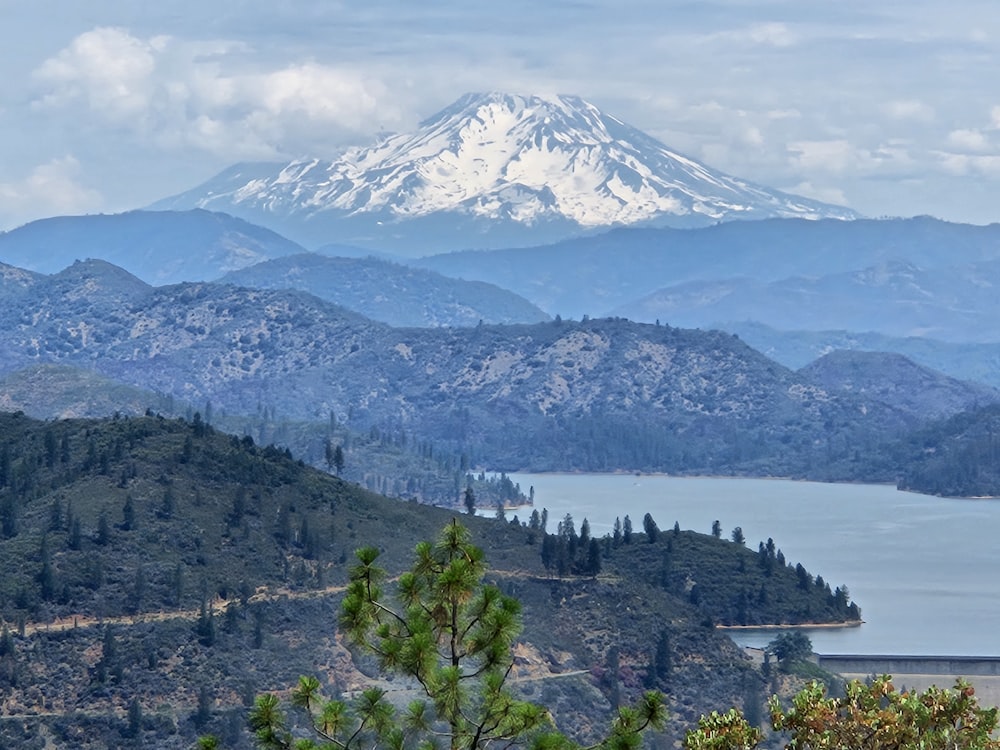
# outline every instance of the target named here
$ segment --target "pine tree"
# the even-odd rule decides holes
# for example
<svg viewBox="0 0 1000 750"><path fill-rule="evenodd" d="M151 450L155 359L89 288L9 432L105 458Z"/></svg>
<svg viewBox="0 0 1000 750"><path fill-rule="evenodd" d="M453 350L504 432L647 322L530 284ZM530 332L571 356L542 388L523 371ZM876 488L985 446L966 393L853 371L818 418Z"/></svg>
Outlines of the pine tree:
<svg viewBox="0 0 1000 750"><path fill-rule="evenodd" d="M132 738L137 738L141 735L143 720L143 714L141 705L139 701L138 697L134 697L129 705L128 712L128 736Z"/></svg>
<svg viewBox="0 0 1000 750"><path fill-rule="evenodd" d="M417 546L413 568L398 578L397 609L383 595L382 584L387 574L375 564L380 553L373 548L361 548L342 607L339 625L350 641L373 654L384 672L404 675L416 681L425 697L399 712L380 687L367 688L353 703L322 698L318 679L302 676L292 695L292 703L311 717L316 733L331 745L345 750L376 747L443 747L449 750L481 750L488 747L530 746L539 750L568 750L573 744L554 730L546 708L515 698L508 683L513 661L512 647L520 629L520 604L496 588L483 583L486 567L482 551L470 543L468 530L454 521L445 528L436 543L424 542ZM660 695L647 692L635 707L621 709L603 746L624 749L638 747L642 730L662 727L666 714ZM314 745L293 739L276 695L258 696L249 720L260 748L283 750Z"/></svg>

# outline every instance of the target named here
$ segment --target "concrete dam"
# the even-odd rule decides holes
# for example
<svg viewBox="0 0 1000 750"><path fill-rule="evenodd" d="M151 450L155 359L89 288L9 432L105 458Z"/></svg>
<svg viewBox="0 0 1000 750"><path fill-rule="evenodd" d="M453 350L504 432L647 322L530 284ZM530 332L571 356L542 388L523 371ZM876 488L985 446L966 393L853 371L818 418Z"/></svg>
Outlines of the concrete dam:
<svg viewBox="0 0 1000 750"><path fill-rule="evenodd" d="M894 675L940 675L953 677L1000 676L1000 656L869 655L817 655L819 666L832 672L840 674L857 675L885 674Z"/></svg>

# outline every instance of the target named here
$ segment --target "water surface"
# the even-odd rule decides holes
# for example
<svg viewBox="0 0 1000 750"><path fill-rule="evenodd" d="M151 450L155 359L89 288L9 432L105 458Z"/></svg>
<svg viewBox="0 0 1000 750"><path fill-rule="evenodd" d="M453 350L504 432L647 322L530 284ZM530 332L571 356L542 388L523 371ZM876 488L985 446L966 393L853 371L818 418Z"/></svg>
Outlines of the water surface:
<svg viewBox="0 0 1000 750"><path fill-rule="evenodd" d="M1000 655L1000 501L944 499L897 491L889 486L730 478L680 478L649 475L523 474L511 476L525 491L534 486L536 509L548 508L550 533L567 512L573 515L577 528L586 517L595 536L611 531L616 517L630 516L635 530L641 532L644 513L649 512L664 531L677 521L682 528L708 533L717 518L727 539L734 526L741 526L751 550L771 536L792 565L800 561L813 575L820 574L832 587L844 585L861 608L865 624L857 628L807 630L817 653L984 655ZM733 638L746 645L763 645L773 637L773 632L737 631Z"/></svg>

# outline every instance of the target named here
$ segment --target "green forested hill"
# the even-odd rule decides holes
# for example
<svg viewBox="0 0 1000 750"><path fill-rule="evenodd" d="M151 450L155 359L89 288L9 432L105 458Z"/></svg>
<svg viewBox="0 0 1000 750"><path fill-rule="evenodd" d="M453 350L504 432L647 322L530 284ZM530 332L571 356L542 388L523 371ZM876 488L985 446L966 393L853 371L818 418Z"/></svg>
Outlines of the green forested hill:
<svg viewBox="0 0 1000 750"><path fill-rule="evenodd" d="M46 745L85 747L189 747L197 733L208 729L225 737L230 747L248 747L243 722L246 701L256 692L286 688L302 673L316 673L329 690L348 690L366 682L367 663L346 649L334 628L340 592L354 548L371 543L381 549L390 574L403 569L417 540L433 538L452 512L381 497L304 466L281 450L217 432L203 423L150 417L42 422L7 413L0 416L0 611L4 623L0 638L0 745L32 748ZM466 517L476 543L485 549L494 581L525 603L525 630L517 651L522 690L550 706L561 726L584 739L608 714L611 700L633 696L648 683L669 690L673 707L672 737L703 712L758 698L764 686L761 676L710 623L726 621L741 592L768 590L769 606L753 610L753 620L800 621L806 613L800 605L783 606L785 586L771 583L797 575L788 565L776 565L769 578L757 554L733 542L684 532L601 543L602 570L596 575L560 575L542 564L542 530L508 522ZM812 608L809 619L828 614L828 593L815 585L799 591ZM669 644L669 664L653 668L658 642ZM690 568L700 595L694 600L686 582ZM672 556L674 574L663 576L665 556Z"/></svg>

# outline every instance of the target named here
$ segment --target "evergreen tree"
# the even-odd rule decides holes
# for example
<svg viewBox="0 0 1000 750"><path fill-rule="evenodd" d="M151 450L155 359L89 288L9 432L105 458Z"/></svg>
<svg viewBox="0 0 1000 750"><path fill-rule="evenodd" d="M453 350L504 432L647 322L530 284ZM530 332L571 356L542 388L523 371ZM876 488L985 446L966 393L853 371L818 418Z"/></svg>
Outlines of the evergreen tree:
<svg viewBox="0 0 1000 750"><path fill-rule="evenodd" d="M110 625L105 626L102 643L101 655L95 666L95 677L97 682L102 683L106 682L110 675L120 674L120 668L118 664L117 640Z"/></svg>
<svg viewBox="0 0 1000 750"><path fill-rule="evenodd" d="M6 623L4 623L0 632L0 657L10 656L14 654L15 648L12 636Z"/></svg>
<svg viewBox="0 0 1000 750"><path fill-rule="evenodd" d="M196 631L200 643L205 646L209 647L215 644L216 632L214 613L214 607L204 599L202 600L196 625Z"/></svg>
<svg viewBox="0 0 1000 750"><path fill-rule="evenodd" d="M62 531L63 525L62 503L59 497L54 498L50 507L49 531L54 532Z"/></svg>
<svg viewBox="0 0 1000 750"><path fill-rule="evenodd" d="M50 554L48 549L47 538L43 535L40 546L39 553L41 564L37 579L39 584L41 598L45 601L51 601L54 597L56 588L55 575L53 568Z"/></svg>
<svg viewBox="0 0 1000 750"><path fill-rule="evenodd" d="M659 534L659 530L657 525L650 513L647 512L644 516L643 525L649 543L656 543Z"/></svg>
<svg viewBox="0 0 1000 750"><path fill-rule="evenodd" d="M587 546L587 559L584 572L592 577L596 577L601 572L602 558L600 544L596 539L591 538Z"/></svg>
<svg viewBox="0 0 1000 750"><path fill-rule="evenodd" d="M110 539L110 530L106 514L102 511L98 519L98 526L95 540L98 545L105 546Z"/></svg>
<svg viewBox="0 0 1000 750"><path fill-rule="evenodd" d="M652 661L647 669L646 684L648 688L657 689L665 687L672 672L672 661L669 631L665 628L660 631Z"/></svg>
<svg viewBox="0 0 1000 750"><path fill-rule="evenodd" d="M131 495L127 495L122 510L123 519L121 528L125 531L129 531L136 528L136 521L134 501Z"/></svg>
<svg viewBox="0 0 1000 750"><path fill-rule="evenodd" d="M195 725L198 730L202 730L207 725L211 718L212 699L207 686L201 685L199 691L197 709L192 718Z"/></svg>
<svg viewBox="0 0 1000 750"><path fill-rule="evenodd" d="M127 717L128 723L127 736L136 739L140 737L142 729L143 719L143 714L141 705L139 701L138 697L134 697L129 705Z"/></svg>
<svg viewBox="0 0 1000 750"><path fill-rule="evenodd" d="M476 510L476 497L471 485L467 485L464 494L463 502L467 514L474 515Z"/></svg>
<svg viewBox="0 0 1000 750"><path fill-rule="evenodd" d="M307 712L318 735L341 749L382 747L445 747L451 750L477 750L528 745L539 750L568 750L572 745L553 728L546 708L515 698L508 684L513 661L512 647L520 629L520 604L482 581L486 570L482 551L470 544L467 530L454 521L446 527L436 543L425 542L418 545L413 568L398 579L397 610L383 595L381 585L387 574L376 566L378 550L362 548L342 605L340 626L351 642L371 652L384 672L404 675L416 681L425 696L400 713L387 698L383 688L366 688L353 703L322 698L318 679L303 676L293 692L292 703ZM666 715L660 695L647 693L636 706L621 710L604 744L609 748L637 748L642 730L662 727ZM313 746L297 742L290 733L276 695L259 695L249 718L259 747L276 750Z"/></svg>

